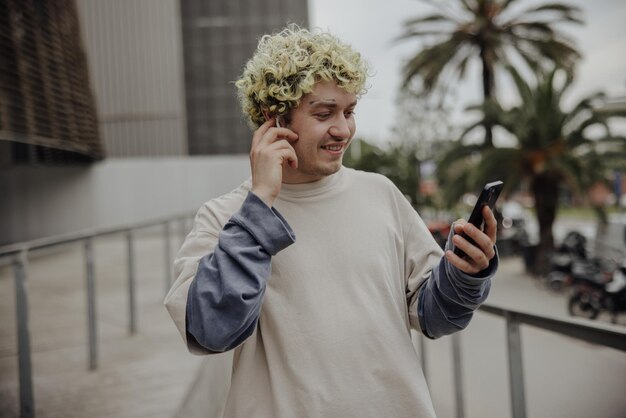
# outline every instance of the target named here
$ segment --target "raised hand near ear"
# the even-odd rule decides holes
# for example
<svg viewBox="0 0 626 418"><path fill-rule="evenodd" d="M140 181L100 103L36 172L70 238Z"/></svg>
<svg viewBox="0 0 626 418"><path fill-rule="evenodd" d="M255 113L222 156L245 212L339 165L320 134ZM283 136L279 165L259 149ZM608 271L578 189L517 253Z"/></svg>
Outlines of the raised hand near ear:
<svg viewBox="0 0 626 418"><path fill-rule="evenodd" d="M254 132L250 154L250 160L252 176L252 191L270 207L281 189L283 171L283 167L286 163L293 168L297 168L298 160L291 143L298 139L298 135L294 132L287 128L275 127L276 122L274 118L270 118Z"/></svg>

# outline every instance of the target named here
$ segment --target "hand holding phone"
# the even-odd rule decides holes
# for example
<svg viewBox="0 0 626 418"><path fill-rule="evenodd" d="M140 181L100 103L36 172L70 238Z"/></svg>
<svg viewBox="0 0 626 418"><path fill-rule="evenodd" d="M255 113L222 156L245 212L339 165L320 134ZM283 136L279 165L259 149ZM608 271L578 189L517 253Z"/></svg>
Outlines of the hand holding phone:
<svg viewBox="0 0 626 418"><path fill-rule="evenodd" d="M473 209L468 221L482 231L484 222L482 211L484 206L488 206L492 211L503 187L503 181L495 181L485 185ZM460 257L467 256L464 252L458 248L455 248L454 253ZM461 236L474 245L474 241L462 232Z"/></svg>

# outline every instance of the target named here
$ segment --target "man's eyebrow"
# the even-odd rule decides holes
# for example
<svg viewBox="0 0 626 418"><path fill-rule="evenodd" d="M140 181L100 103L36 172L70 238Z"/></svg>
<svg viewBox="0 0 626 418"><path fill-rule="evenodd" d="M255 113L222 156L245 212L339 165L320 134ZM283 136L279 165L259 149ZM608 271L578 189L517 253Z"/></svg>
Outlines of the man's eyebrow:
<svg viewBox="0 0 626 418"><path fill-rule="evenodd" d="M333 99L323 99L319 100L313 100L309 101L309 105L314 106L336 106L336 101Z"/></svg>
<svg viewBox="0 0 626 418"><path fill-rule="evenodd" d="M322 100L312 100L307 103L312 107L337 107L337 103L334 99ZM355 100L355 101L349 104L348 107L352 107L356 106L357 102L357 100Z"/></svg>

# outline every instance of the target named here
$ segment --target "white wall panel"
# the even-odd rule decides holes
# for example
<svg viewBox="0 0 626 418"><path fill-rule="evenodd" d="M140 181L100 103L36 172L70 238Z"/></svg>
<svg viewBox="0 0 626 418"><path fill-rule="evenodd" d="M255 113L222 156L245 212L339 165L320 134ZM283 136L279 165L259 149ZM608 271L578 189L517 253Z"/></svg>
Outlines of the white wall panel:
<svg viewBox="0 0 626 418"><path fill-rule="evenodd" d="M247 156L212 156L208 157L187 157L110 159L88 166L49 167L35 166L19 166L4 170L0 180L0 195L7 198L0 201L0 245L89 229L118 226L186 213L194 213L203 202L233 189L249 176L249 162Z"/></svg>

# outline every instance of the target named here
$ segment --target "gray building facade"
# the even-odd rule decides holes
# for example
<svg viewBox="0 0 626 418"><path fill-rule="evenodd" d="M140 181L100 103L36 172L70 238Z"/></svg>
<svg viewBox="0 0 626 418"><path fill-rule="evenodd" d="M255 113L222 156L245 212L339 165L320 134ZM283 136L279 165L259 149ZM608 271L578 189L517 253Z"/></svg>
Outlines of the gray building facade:
<svg viewBox="0 0 626 418"><path fill-rule="evenodd" d="M108 158L162 157L187 155L186 121L185 116L179 0L76 0L95 98L100 132Z"/></svg>
<svg viewBox="0 0 626 418"><path fill-rule="evenodd" d="M289 23L295 23L303 27L308 27L308 4L306 0L268 0L264 1L246 0L181 0L181 9L185 79L185 91L187 115L188 154L221 154L244 153L249 152L251 132L241 112L236 96L236 91L233 83L241 73L245 64L256 48L259 38L264 34L278 31Z"/></svg>

